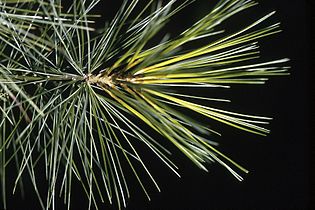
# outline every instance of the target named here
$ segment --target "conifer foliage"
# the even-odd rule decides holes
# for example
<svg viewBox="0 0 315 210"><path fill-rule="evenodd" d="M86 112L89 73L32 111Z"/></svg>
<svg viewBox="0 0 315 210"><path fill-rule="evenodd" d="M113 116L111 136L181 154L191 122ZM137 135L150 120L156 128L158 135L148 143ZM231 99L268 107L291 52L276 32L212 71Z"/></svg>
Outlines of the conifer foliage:
<svg viewBox="0 0 315 210"><path fill-rule="evenodd" d="M94 23L101 14L94 14L93 9L99 4L99 0L73 0L68 2L59 0L0 0L0 182L3 207L6 208L6 198L23 186L23 179L30 179L42 209L55 209L55 201L59 196L63 197L68 209L71 209L71 197L74 180L79 180L89 202L89 208L100 206L98 200L125 207L130 196L130 189L136 186L128 180L131 173L146 196L150 199L143 176L150 180L159 191L158 182L150 172L149 160L143 159L139 145L145 146L179 177L178 169L167 145L171 144L180 151L198 167L206 171L209 163L218 162L240 181L247 170L219 151L215 142L218 133L197 119L204 118L260 135L267 135L270 131L264 127L272 118L247 114L212 106L212 102L230 102L226 99L213 98L201 90L227 88L236 84L253 85L264 84L270 76L287 75L286 58L271 60L259 59L258 39L280 32L279 24L272 21L273 12L262 17L253 17L252 23L233 32L227 32L219 25L228 19L242 15L242 11L254 7L257 3L251 0L221 0L201 19L178 34L161 34L168 22L185 7L192 7L199 2L172 0L168 1L148 0L145 5L136 0L124 0L112 21L97 29ZM47 180L47 193L42 193L38 188L38 176ZM15 178L14 189L7 188L6 181L8 176ZM16 168L16 174L7 174L7 168L12 166Z"/></svg>

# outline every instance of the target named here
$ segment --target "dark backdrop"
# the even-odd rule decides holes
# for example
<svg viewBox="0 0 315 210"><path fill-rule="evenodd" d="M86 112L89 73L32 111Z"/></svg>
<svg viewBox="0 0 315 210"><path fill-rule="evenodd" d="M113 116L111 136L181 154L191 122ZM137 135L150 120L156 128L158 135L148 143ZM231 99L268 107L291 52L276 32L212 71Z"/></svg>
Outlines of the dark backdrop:
<svg viewBox="0 0 315 210"><path fill-rule="evenodd" d="M277 10L276 16L272 18L271 22L281 21L284 32L273 36L265 38L260 41L262 57L266 60L288 57L292 60L288 63L292 67L290 76L272 78L266 85L257 87L237 86L231 89L226 95L232 99L232 104L227 107L240 112L259 114L275 117L269 128L273 131L268 137L261 137L242 132L225 126L221 129L223 136L215 139L221 144L220 149L250 170L249 174L244 176L245 180L240 183L222 167L216 164L209 167L209 174L201 171L182 155L174 150L174 156L180 168L182 179L178 178L158 161L146 156L146 159L159 181L162 192L150 191L152 201L147 201L138 185L128 201L128 209L310 209L311 200L310 133L310 101L310 27L309 4L302 0L264 0L257 6L246 13L247 17L258 18L271 11ZM166 28L173 32L178 31L201 17L211 10L214 1L206 0L198 0L184 11ZM33 191L29 188L24 201L20 200L18 195L8 202L11 210L19 209L22 203L24 209L37 209L36 200L32 197ZM98 12L103 13L104 19L112 16L121 1L107 0L100 5ZM240 14L231 18L226 27L238 29L238 25L246 22L244 15ZM86 209L83 194L76 193L73 198L73 209ZM104 209L110 208L104 204Z"/></svg>

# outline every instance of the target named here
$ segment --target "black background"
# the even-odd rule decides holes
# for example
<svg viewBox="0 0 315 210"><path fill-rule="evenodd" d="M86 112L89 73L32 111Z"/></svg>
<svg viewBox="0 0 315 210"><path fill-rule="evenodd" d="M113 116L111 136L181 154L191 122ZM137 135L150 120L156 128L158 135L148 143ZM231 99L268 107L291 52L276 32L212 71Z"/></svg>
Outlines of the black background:
<svg viewBox="0 0 315 210"><path fill-rule="evenodd" d="M244 176L245 180L240 183L223 168L216 164L209 166L209 174L201 171L182 155L174 150L174 157L180 169L181 179L172 174L169 170L156 160L146 157L147 162L159 182L162 192L150 191L152 200L148 201L138 186L133 191L127 209L311 209L311 176L311 143L310 139L311 101L311 68L310 8L310 4L302 0L264 0L257 6L244 13L245 17L252 17L247 21L242 14L233 17L224 26L238 30L238 26L254 20L276 9L276 14L270 21L274 23L281 20L283 32L274 36L265 38L260 41L262 60L267 60L290 57L290 76L272 78L266 85L257 87L239 86L233 88L225 95L232 99L232 103L228 108L241 112L273 116L274 119L269 127L273 132L265 138L242 132L225 126L219 126L222 136L215 139L219 142L221 151L227 154L250 170L249 174ZM186 9L166 28L173 32L180 31L210 11L214 1L206 0L198 0ZM36 200L32 195L33 189L29 188L24 201L20 200L18 193L15 197L9 196L9 209L27 209L37 209ZM109 18L114 14L121 1L104 1L98 8L104 19ZM86 209L86 204L84 195L77 192L73 198L73 209ZM104 204L104 209L111 208Z"/></svg>

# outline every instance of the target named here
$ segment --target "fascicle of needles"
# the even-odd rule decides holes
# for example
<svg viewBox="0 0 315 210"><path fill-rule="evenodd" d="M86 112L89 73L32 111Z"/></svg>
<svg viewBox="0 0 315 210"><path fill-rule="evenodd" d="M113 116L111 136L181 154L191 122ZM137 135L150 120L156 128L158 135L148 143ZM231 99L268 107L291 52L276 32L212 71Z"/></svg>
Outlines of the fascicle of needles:
<svg viewBox="0 0 315 210"><path fill-rule="evenodd" d="M92 27L99 15L93 13L93 8L99 4L98 0L85 1L77 0L65 6L61 0L0 0L0 160L0 169L2 200L6 208L6 198L11 192L6 186L6 168L12 163L16 168L14 189L23 187L22 177L29 176L42 209L55 209L55 198L62 195L69 210L71 206L71 192L74 178L79 180L91 206L98 208L97 197L103 202L117 203L119 208L127 205L127 199L131 196L128 188L133 186L125 175L126 170L131 171L146 196L150 198L142 179L137 170L140 166L159 191L159 186L136 145L140 143L146 146L169 168L179 177L178 168L173 161L169 150L151 134L155 132L170 142L198 167L206 171L209 162L218 162L239 180L243 180L240 174L248 171L218 150L211 134L218 133L179 110L186 110L236 128L260 135L267 135L270 131L264 127L272 118L240 113L211 106L212 101L225 102L229 100L197 95L200 88L210 89L225 88L235 84L253 85L264 84L270 76L288 75L287 58L266 61L260 58L257 39L281 32L279 23L272 23L273 12L255 19L251 24L233 33L227 33L219 27L222 22L258 4L251 0L222 0L204 17L171 39L166 35L160 38L160 43L152 47L151 40L156 37L173 16L184 8L198 3L191 1L149 1L140 9L138 0L124 1L112 21L99 31ZM47 197L38 190L38 176L45 176L48 184ZM187 49L182 47L202 40L210 40L205 44ZM44 164L44 173L38 173L39 164ZM270 26L264 26L266 22L271 22ZM141 126L134 118L140 119Z"/></svg>

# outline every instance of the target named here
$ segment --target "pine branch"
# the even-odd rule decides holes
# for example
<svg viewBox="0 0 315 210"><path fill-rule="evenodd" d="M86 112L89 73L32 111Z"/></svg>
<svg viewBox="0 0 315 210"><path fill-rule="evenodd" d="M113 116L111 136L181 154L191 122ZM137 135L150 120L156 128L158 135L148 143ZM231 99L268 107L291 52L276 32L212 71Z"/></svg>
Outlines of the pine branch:
<svg viewBox="0 0 315 210"><path fill-rule="evenodd" d="M119 209L127 206L127 198L131 198L126 170L131 171L146 196L150 199L149 193L139 170L140 166L156 188L160 190L159 186L136 145L144 145L179 177L178 168L171 158L167 145L153 138L154 134L158 134L169 141L198 167L206 171L209 162L218 162L239 180L244 180L240 174L248 173L246 169L219 151L210 134L219 134L181 111L193 112L200 116L249 132L264 136L270 132L264 127L272 118L240 113L211 106L212 101L230 102L229 100L197 95L199 88L226 88L236 84L252 85L263 84L272 76L288 75L287 58L268 61L260 58L258 39L281 32L280 24L276 23L266 27L261 24L271 20L274 12L257 19L247 26L233 33L227 33L219 27L222 22L258 4L250 0L221 0L207 15L173 38L166 36L160 38L160 43L152 47L152 42L174 15L194 2L190 1L181 2L174 0L166 2L151 0L141 9L137 0L123 1L121 7L109 25L99 32L92 27L98 15L93 13L93 9L99 4L98 0L85 1L78 0L66 5L59 0L52 1L32 0L0 0L0 113L0 171L2 199L6 209L7 181L6 167L14 163L17 169L14 190L20 185L24 176L29 177L37 195L42 209L55 209L57 196L63 196L69 210L71 206L72 184L78 179L89 201L89 207L99 208L98 200L117 204ZM45 176L48 184L47 196L43 197L43 193L38 190L38 176ZM37 172L43 163L46 172ZM197 43L202 39L208 43L203 45Z"/></svg>

